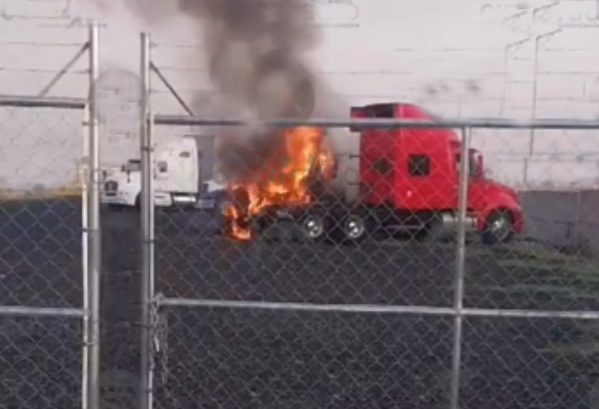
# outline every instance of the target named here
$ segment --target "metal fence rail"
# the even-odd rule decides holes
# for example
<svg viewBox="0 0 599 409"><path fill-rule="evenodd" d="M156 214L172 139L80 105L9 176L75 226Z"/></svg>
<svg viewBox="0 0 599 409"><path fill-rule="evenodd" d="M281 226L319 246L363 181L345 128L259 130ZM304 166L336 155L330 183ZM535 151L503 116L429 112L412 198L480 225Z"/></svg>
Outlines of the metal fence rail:
<svg viewBox="0 0 599 409"><path fill-rule="evenodd" d="M457 228L449 242L437 241L418 243L372 239L359 245L345 246L334 243L317 244L294 234L294 227L274 223L249 241L229 239L206 229L197 211L165 214L154 208L154 151L153 128L157 126L226 127L228 133L251 123L235 118L208 118L154 114L150 105L150 38L143 33L141 71L144 85L141 124L142 191L141 218L143 255L142 266L142 408L199 405L230 407L374 407L527 408L553 404L561 408L591 408L599 370L593 360L597 342L596 277L597 260L578 254L568 255L524 243L488 248L471 241L467 220L471 211L472 194L479 194L467 160L457 161ZM499 119L451 119L435 122L373 119L351 120L266 120L264 128L282 128L276 135L287 138L294 128L365 128L382 130L459 128L461 132L459 157L468 158L473 145L471 130L477 128L512 129L599 129L599 121L559 119L522 122ZM342 215L343 224L353 216Z"/></svg>
<svg viewBox="0 0 599 409"><path fill-rule="evenodd" d="M96 25L90 25L88 41L77 51L76 60L87 52L90 90L90 100L45 96L66 72L61 72L36 96L0 95L1 126L4 142L0 213L0 238L2 250L2 269L0 317L1 366L0 387L3 403L9 407L26 408L32 405L40 408L67 407L98 408L99 332L99 302L98 283L100 260L99 248L98 139L93 83L98 74L98 35ZM82 154L85 159L83 169L75 167ZM72 150L78 141L82 142L83 149ZM85 180L79 170L85 170Z"/></svg>

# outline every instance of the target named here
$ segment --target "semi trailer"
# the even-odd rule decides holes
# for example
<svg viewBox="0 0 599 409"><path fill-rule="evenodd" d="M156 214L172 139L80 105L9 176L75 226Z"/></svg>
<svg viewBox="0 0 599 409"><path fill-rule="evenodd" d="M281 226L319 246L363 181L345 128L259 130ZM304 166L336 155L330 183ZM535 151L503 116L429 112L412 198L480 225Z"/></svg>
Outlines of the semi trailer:
<svg viewBox="0 0 599 409"><path fill-rule="evenodd" d="M460 161L467 160L468 174L467 214L465 222L468 232L478 234L485 244L506 243L522 230L522 213L518 193L510 187L493 180L486 175L483 154L475 148L468 149L468 158L461 158L461 140L454 130L446 128L412 128L378 129L370 127L356 127L349 130L359 134L358 173L359 192L356 200L345 200L342 196L333 194L314 194L314 200L303 206L268 207L248 220L255 234L260 234L276 219L287 218L295 221L309 240L333 239L348 242L362 241L377 231L384 230L398 232L405 231L419 240L433 240L454 233L458 226L458 198ZM439 118L416 104L393 102L351 108L351 118L395 118L409 120L434 121ZM236 201L244 201L243 194L234 196ZM322 193L322 184L318 184Z"/></svg>

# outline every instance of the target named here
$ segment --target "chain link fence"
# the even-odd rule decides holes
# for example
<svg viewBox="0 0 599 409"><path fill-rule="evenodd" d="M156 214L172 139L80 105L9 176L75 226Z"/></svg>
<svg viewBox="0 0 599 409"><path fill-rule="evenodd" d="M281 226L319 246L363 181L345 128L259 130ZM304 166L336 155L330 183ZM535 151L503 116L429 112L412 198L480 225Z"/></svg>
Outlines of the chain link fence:
<svg viewBox="0 0 599 409"><path fill-rule="evenodd" d="M342 408L385 407L430 408L594 408L598 400L597 265L594 234L596 192L516 191L490 178L485 166L492 155L483 154L475 130L506 132L506 146L515 140L516 130L536 129L536 141L547 141L544 130L577 130L567 137L581 143L599 127L598 123L556 121L527 124L499 121L449 121L432 130L430 123L380 119L379 113L354 111L363 121L282 121L268 124L262 151L252 150L235 139L243 121L150 115L147 96L142 94L140 225L118 215L118 222L103 225L103 242L100 246L98 143L97 106L84 100L0 96L0 125L7 141L1 148L0 261L0 394L9 408L101 407L142 407L181 407ZM189 127L223 135L215 149L225 161L229 185L191 195L172 196L176 211L154 208L165 168L155 156L155 127L171 130ZM553 180L588 174L592 165L563 161L546 161L542 167L524 159L522 167L510 166L509 176L546 177ZM334 129L353 128L351 148L334 157L328 144ZM540 244L537 236L562 225L569 225L567 245ZM97 39L90 30L90 79L97 79ZM99 287L103 289L103 372L100 377ZM551 207L567 207L562 221L550 220ZM144 66L150 68L148 43L144 44ZM142 85L149 90L149 73L142 72ZM82 180L74 196L67 185ZM80 133L81 112L86 133ZM73 167L81 151L84 160ZM102 266L108 274L99 282ZM203 199L214 205L202 209Z"/></svg>
<svg viewBox="0 0 599 409"><path fill-rule="evenodd" d="M97 359L98 335L97 328L98 316L93 306L97 300L97 263L99 259L95 249L93 222L87 222L94 217L87 204L93 202L87 195L93 185L86 179L92 172L87 171L91 155L88 150L94 143L93 109L89 109L88 99L46 97L47 93L66 71L55 77L39 96L0 96L0 126L2 137L0 148L0 361L0 392L5 407L15 409L32 407L55 408L97 407L92 399L97 399ZM91 26L87 43L81 46L76 58L87 52L90 56L88 72L92 81L97 74L97 29Z"/></svg>
<svg viewBox="0 0 599 409"><path fill-rule="evenodd" d="M153 209L152 186L142 197L143 240L147 257L156 251L155 263L147 259L143 271L147 305L146 384L153 384L155 406L290 407L525 408L535 407L590 408L595 404L599 371L597 364L597 257L579 247L559 248L527 239L521 221L552 200L548 198L525 204L518 192L486 176L484 161L470 130L496 128L511 132L517 129L596 129L597 123L552 121L529 124L495 121L447 121L441 129L431 129L430 123L372 118L368 113L359 125L360 154L341 160L331 183L318 183L327 177L326 145L313 135L358 125L347 121L280 121L270 124L281 145L256 161L246 154L229 158L242 172L221 196L211 196L219 203L213 211L194 209L166 212ZM223 135L235 134L242 121L156 115L151 121L156 126L219 126ZM144 163L152 163L151 125L143 140ZM362 185L344 184L346 175L358 172ZM318 155L300 155L310 145ZM324 185L346 188L329 192ZM243 145L230 152L244 152Z"/></svg>

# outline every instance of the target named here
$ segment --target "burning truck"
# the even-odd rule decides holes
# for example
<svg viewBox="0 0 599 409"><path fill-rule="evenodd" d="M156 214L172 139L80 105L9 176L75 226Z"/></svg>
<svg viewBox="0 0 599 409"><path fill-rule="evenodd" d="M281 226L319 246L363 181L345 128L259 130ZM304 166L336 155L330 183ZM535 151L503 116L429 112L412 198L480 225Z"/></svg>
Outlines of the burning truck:
<svg viewBox="0 0 599 409"><path fill-rule="evenodd" d="M256 167L247 170L247 177L228 184L231 200L223 209L223 217L225 221L224 231L232 238L250 240L255 224L264 228L266 223L271 220L276 213L282 211L288 212L294 209L304 209L326 198L326 193L332 195L332 189L328 189L328 183L335 178L337 165L332 151L324 143L325 129L305 126L288 129L270 130L278 134L283 147L276 150L277 154L257 163ZM239 151L227 146L223 149L230 149L234 152Z"/></svg>
<svg viewBox="0 0 599 409"><path fill-rule="evenodd" d="M437 239L455 233L458 223L458 191L460 162L466 159L469 171L466 226L469 232L477 233L485 244L506 243L522 230L522 213L517 192L509 187L490 179L485 173L484 157L477 149L470 149L467 158L461 158L461 140L452 129L383 129L359 128L350 130L359 133L360 142L359 163L359 194L357 200L348 200L330 184L338 173L334 153L324 144L325 130L313 127L297 127L289 129L266 131L276 133L277 139L270 135L267 141L280 140L283 149L272 149L277 154L269 157L258 155L262 160L247 172L248 178L229 184L232 200L224 209L225 233L233 238L247 240L264 231L282 215L295 221L309 240L331 239L346 242L358 242L368 238L376 231L407 231L415 238L423 240ZM411 103L393 102L351 108L352 117L398 118L434 121L435 117L423 108Z"/></svg>
<svg viewBox="0 0 599 409"><path fill-rule="evenodd" d="M265 129L257 126L213 130L217 136L218 161L232 201L222 209L227 234L238 239L248 239L274 222L273 215L282 214L295 220L309 239L318 240L339 235L343 241L361 241L380 229L404 229L421 238L435 238L456 227L458 200L458 163L467 160L470 168L467 226L489 243L506 242L522 230L522 217L518 195L512 189L489 179L484 171L484 156L473 148L465 159L460 157L460 138L450 129L353 129L359 136L359 195L353 201L330 188L337 172L333 153L337 147L327 146L326 130L313 127L298 127L287 129ZM199 115L224 117L248 115L249 119L328 117L343 103L328 101L327 84L318 80L319 76L307 59L308 53L316 50L321 34L317 28L306 24L304 2L297 0L173 0L179 13L192 23L201 44L196 56L199 63L208 68L208 78L214 90L214 97L207 101L199 96L193 105ZM350 109L353 117L397 118L435 120L426 110L414 104L391 102ZM164 18L168 13L150 13L154 8L145 7L136 11L149 19Z"/></svg>

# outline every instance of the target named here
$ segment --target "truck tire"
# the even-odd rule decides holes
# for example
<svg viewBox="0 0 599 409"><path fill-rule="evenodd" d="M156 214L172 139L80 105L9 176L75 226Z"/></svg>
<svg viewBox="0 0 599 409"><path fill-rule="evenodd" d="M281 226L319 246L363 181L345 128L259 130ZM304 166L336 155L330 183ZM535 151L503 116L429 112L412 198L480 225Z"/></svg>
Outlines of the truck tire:
<svg viewBox="0 0 599 409"><path fill-rule="evenodd" d="M330 219L324 214L316 212L309 212L300 219L300 228L306 241L319 242L326 239L329 234L330 228Z"/></svg>
<svg viewBox="0 0 599 409"><path fill-rule="evenodd" d="M266 213L253 217L251 221L251 234L252 238L257 238L259 237L266 238L268 232L275 223L275 220L271 214Z"/></svg>
<svg viewBox="0 0 599 409"><path fill-rule="evenodd" d="M342 225L343 241L349 244L360 243L367 239L373 233L373 222L371 218L358 213L351 213L342 220Z"/></svg>
<svg viewBox="0 0 599 409"><path fill-rule="evenodd" d="M481 233L481 239L483 244L492 245L500 244L509 242L513 238L514 232L512 218L508 210L498 210L492 212L487 218L482 232Z"/></svg>

